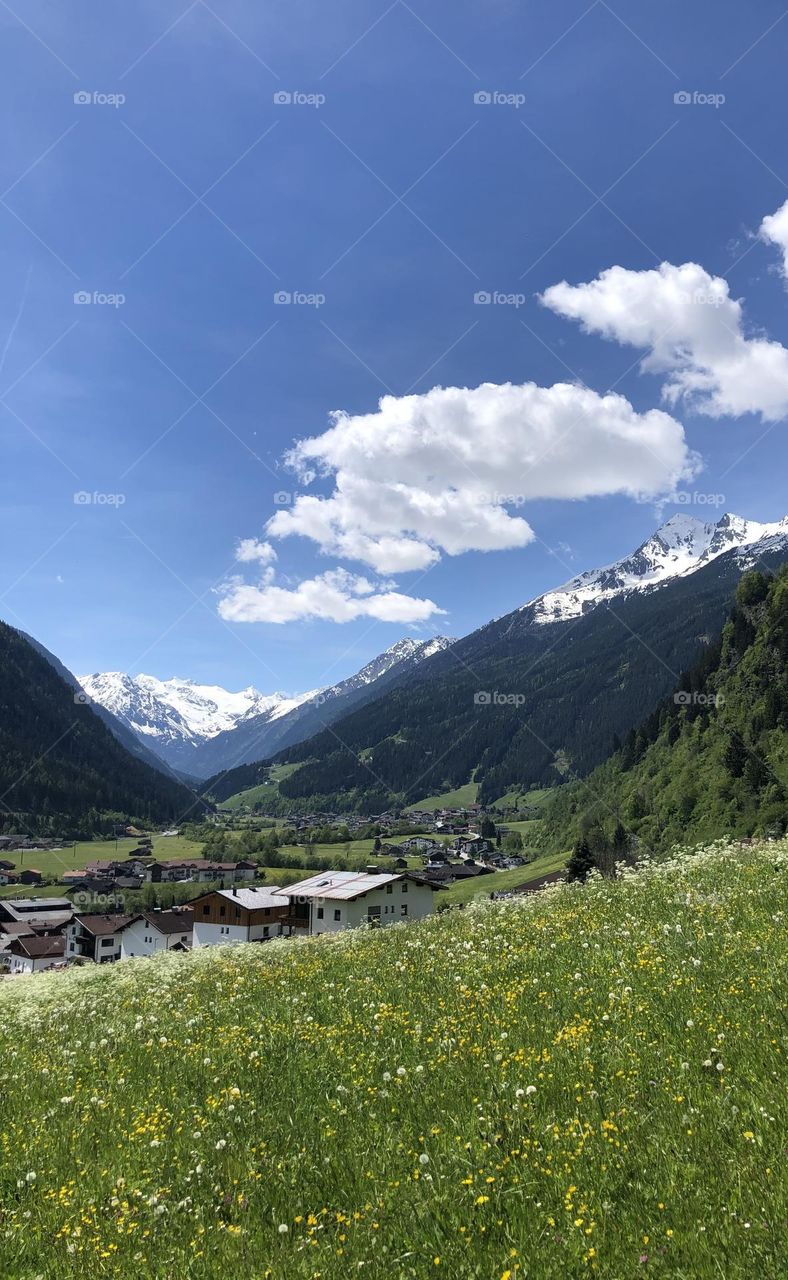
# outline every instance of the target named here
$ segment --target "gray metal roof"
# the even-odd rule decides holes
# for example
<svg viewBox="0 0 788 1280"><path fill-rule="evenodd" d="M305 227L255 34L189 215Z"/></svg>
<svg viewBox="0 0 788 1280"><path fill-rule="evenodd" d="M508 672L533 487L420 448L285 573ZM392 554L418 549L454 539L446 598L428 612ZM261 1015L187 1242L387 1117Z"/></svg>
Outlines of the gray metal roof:
<svg viewBox="0 0 788 1280"><path fill-rule="evenodd" d="M406 878L403 874L338 871L327 871L281 888L280 893L289 897L301 897L352 900L373 890Z"/></svg>
<svg viewBox="0 0 788 1280"><path fill-rule="evenodd" d="M258 889L247 887L243 888L239 886L237 890L228 889L214 891L229 902L250 910L257 910L267 908L284 908L287 904L283 897L265 888Z"/></svg>

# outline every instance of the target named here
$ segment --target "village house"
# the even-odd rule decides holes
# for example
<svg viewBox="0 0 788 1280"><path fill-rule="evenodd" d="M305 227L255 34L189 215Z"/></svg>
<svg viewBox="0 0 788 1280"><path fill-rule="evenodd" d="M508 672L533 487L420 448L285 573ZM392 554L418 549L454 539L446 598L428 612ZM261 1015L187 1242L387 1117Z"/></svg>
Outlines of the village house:
<svg viewBox="0 0 788 1280"><path fill-rule="evenodd" d="M89 875L113 879L118 876L132 876L140 879L144 878L147 868L150 864L150 857L132 856L123 859L95 860L87 864L85 870Z"/></svg>
<svg viewBox="0 0 788 1280"><path fill-rule="evenodd" d="M191 904L193 911L193 948L199 947L264 941L274 937L292 933L294 926L294 914L289 899L265 887L241 887L237 888L213 890L193 900ZM303 926L308 922L304 917Z"/></svg>
<svg viewBox="0 0 788 1280"><path fill-rule="evenodd" d="M205 859L177 859L149 863L145 871L145 880L154 883L174 882L187 880L198 881L222 881L232 883L254 880L258 867L254 862L243 860L235 862L215 862Z"/></svg>
<svg viewBox="0 0 788 1280"><path fill-rule="evenodd" d="M9 870L4 868L0 868L0 887L4 887L10 884L14 884L19 882L19 874L14 870Z"/></svg>
<svg viewBox="0 0 788 1280"><path fill-rule="evenodd" d="M66 958L70 961L77 959L87 959L99 964L120 960L122 931L130 920L130 916L117 913L109 914L80 914L74 916L66 931Z"/></svg>
<svg viewBox="0 0 788 1280"><path fill-rule="evenodd" d="M193 911L189 909L176 910L151 910L132 917L120 932L121 946L119 957L123 960L141 956L149 956L164 950L183 950L191 947L193 939Z"/></svg>
<svg viewBox="0 0 788 1280"><path fill-rule="evenodd" d="M64 965L64 939L62 935L44 936L17 936L7 947L9 970L11 975L30 974Z"/></svg>
<svg viewBox="0 0 788 1280"><path fill-rule="evenodd" d="M40 934L57 932L70 922L74 914L73 903L67 898L28 898L0 899L0 925L6 921L25 924L34 932Z"/></svg>
<svg viewBox="0 0 788 1280"><path fill-rule="evenodd" d="M432 912L435 886L424 879L404 873L392 874L371 867L365 872L324 872L282 888L279 893L288 897L294 909L294 921L301 910L310 935L335 932L364 924L385 925L424 917Z"/></svg>

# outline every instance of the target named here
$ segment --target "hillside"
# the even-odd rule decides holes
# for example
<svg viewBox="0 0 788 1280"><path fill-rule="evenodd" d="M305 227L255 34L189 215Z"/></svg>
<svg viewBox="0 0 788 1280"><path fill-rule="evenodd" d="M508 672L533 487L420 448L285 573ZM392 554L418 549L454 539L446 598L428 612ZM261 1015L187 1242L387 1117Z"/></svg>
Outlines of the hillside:
<svg viewBox="0 0 788 1280"><path fill-rule="evenodd" d="M514 786L553 785L570 771L583 776L604 760L631 728L641 723L720 631L745 563L735 548L693 572L641 591L627 590L612 603L603 601L582 616L546 624L522 609L481 629L431 660L429 680L414 677L375 701L336 722L332 729L278 755L277 760L303 766L279 784L279 795L308 807L373 812L396 802L409 804L465 785L472 776L480 785L479 800L489 804ZM760 563L777 567L785 550L764 551Z"/></svg>
<svg viewBox="0 0 788 1280"><path fill-rule="evenodd" d="M582 833L589 833L592 844L605 845L617 820L646 848L661 852L678 842L689 843L733 835L782 834L788 829L788 569L771 581L760 572L749 573L741 580L734 608L720 639L649 718L628 737L621 750L583 782L560 788L548 804L542 829L551 848L566 848Z"/></svg>
<svg viewBox="0 0 788 1280"><path fill-rule="evenodd" d="M228 1276L337 1280L421 1280L426 1276L556 1280L595 1274L610 1280L639 1275L735 1280L783 1275L788 1190L780 1172L788 1132L783 1053L786 929L775 907L784 895L788 848L783 846L708 852L619 881L560 887L540 896L445 913L420 924L314 940L201 951L0 983L0 1048L9 1078L26 1083L5 1093L0 1131L3 1153L0 1273L11 1280L34 1276L212 1280Z"/></svg>
<svg viewBox="0 0 788 1280"><path fill-rule="evenodd" d="M188 811L196 814L194 795L186 788L127 752L97 715L22 634L0 622L0 831L25 831L41 835L91 834L111 830L119 819L145 824L171 822Z"/></svg>

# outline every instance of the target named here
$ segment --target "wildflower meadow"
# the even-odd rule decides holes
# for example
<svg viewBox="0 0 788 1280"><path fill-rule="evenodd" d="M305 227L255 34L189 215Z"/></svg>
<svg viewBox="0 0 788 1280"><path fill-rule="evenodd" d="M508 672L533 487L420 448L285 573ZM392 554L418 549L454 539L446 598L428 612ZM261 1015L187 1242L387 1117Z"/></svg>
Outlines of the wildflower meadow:
<svg viewBox="0 0 788 1280"><path fill-rule="evenodd" d="M421 923L315 939L206 950L0 983L0 1031L5 1082L0 1114L0 1275L5 1280L74 1280L78 1277L311 1280L438 1278L497 1280L658 1277L686 1280L777 1280L788 1275L785 1073L788 845L716 847L609 881L554 887L539 895L448 911Z"/></svg>

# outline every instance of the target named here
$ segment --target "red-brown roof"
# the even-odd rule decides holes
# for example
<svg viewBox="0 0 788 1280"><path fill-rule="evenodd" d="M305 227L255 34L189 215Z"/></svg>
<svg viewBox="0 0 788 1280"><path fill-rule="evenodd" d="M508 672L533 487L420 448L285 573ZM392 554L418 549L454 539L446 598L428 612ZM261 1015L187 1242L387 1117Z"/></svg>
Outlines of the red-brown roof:
<svg viewBox="0 0 788 1280"><path fill-rule="evenodd" d="M65 951L65 941L62 935L42 937L18 937L6 948L10 953L34 959L50 956L63 956Z"/></svg>
<svg viewBox="0 0 788 1280"><path fill-rule="evenodd" d="M131 916L119 914L77 914L75 918L86 930L95 936L111 935L123 929L131 920Z"/></svg>

